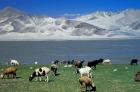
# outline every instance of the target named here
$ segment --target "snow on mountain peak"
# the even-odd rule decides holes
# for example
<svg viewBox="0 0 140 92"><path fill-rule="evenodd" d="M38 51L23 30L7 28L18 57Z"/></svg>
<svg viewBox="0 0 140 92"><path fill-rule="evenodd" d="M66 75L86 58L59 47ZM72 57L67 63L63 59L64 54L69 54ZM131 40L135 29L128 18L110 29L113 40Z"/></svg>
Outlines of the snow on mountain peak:
<svg viewBox="0 0 140 92"><path fill-rule="evenodd" d="M123 37L134 37L136 36L140 37L140 29L139 25L140 25L139 19L140 14L140 10L132 10L134 9L129 10L125 10L117 13L97 11L97 12L78 17L79 18L73 19L68 19L64 17L57 18L53 18L48 16L30 16L24 13L9 7L6 8L0 11L0 39L15 39L14 36L18 37L16 39L89 39L100 38L104 38Z"/></svg>

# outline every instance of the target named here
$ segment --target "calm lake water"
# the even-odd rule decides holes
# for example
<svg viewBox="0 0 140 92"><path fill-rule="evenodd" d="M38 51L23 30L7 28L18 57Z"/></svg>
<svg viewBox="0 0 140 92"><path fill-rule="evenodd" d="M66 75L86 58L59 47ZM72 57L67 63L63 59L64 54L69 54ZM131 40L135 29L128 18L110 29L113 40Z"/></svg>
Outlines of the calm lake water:
<svg viewBox="0 0 140 92"><path fill-rule="evenodd" d="M29 64L33 63L35 60L42 64L50 63L52 61L57 59L62 60L68 60L77 59L84 60L88 61L97 59L102 58L107 59L111 59L112 63L115 64L128 64L132 58L138 58L140 61L140 39L127 39L123 40L92 40L80 41L1 41L0 44L0 61L1 63L5 63L10 62L10 59L17 59L20 63L24 63Z"/></svg>

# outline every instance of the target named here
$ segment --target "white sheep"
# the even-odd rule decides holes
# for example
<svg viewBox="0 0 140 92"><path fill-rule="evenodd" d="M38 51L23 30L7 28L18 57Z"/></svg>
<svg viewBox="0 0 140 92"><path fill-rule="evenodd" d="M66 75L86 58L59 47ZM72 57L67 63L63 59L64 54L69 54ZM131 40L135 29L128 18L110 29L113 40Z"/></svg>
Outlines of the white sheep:
<svg viewBox="0 0 140 92"><path fill-rule="evenodd" d="M33 63L36 65L39 63L36 61Z"/></svg>
<svg viewBox="0 0 140 92"><path fill-rule="evenodd" d="M39 77L41 82L41 77L41 76L45 76L47 78L44 80L48 82L48 75L50 71L50 69L46 67L42 67L40 68L34 70L34 71L29 78L29 81L33 81L31 80L36 77L36 81L37 81L37 77Z"/></svg>
<svg viewBox="0 0 140 92"><path fill-rule="evenodd" d="M15 65L19 65L19 62L16 60L11 60L10 64L11 62L11 65L17 66Z"/></svg>
<svg viewBox="0 0 140 92"><path fill-rule="evenodd" d="M87 76L91 78L92 78L91 69L91 68L87 66L83 68L81 68L77 71L79 71L81 77L86 75Z"/></svg>
<svg viewBox="0 0 140 92"><path fill-rule="evenodd" d="M111 64L111 60L110 59L106 59L102 61L104 62L101 64Z"/></svg>

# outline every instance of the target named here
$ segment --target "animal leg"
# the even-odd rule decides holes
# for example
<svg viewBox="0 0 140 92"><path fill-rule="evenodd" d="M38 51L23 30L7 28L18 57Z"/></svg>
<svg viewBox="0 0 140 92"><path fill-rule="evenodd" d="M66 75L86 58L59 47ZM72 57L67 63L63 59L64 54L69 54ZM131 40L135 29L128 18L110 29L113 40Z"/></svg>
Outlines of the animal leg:
<svg viewBox="0 0 140 92"><path fill-rule="evenodd" d="M57 73L57 69L55 69L55 77Z"/></svg>
<svg viewBox="0 0 140 92"><path fill-rule="evenodd" d="M96 87L94 83L91 84L92 89L90 90L95 91L96 91Z"/></svg>
<svg viewBox="0 0 140 92"><path fill-rule="evenodd" d="M16 73L13 73L13 78L16 78Z"/></svg>
<svg viewBox="0 0 140 92"><path fill-rule="evenodd" d="M40 79L41 82L41 77L39 77Z"/></svg>
<svg viewBox="0 0 140 92"><path fill-rule="evenodd" d="M85 92L89 90L87 89L88 87L86 84L86 87Z"/></svg>
<svg viewBox="0 0 140 92"><path fill-rule="evenodd" d="M92 75L90 71L89 76L91 79L92 77Z"/></svg>
<svg viewBox="0 0 140 92"><path fill-rule="evenodd" d="M48 74L47 76L47 83L48 81Z"/></svg>
<svg viewBox="0 0 140 92"><path fill-rule="evenodd" d="M49 82L48 81L48 75L46 75L46 77L45 81Z"/></svg>
<svg viewBox="0 0 140 92"><path fill-rule="evenodd" d="M96 71L96 64L94 67Z"/></svg>
<svg viewBox="0 0 140 92"><path fill-rule="evenodd" d="M81 84L80 87L81 92L83 92L84 84Z"/></svg>
<svg viewBox="0 0 140 92"><path fill-rule="evenodd" d="M37 80L37 76L35 80L36 82Z"/></svg>
<svg viewBox="0 0 140 92"><path fill-rule="evenodd" d="M79 80L80 84L80 88L81 92L83 92L83 88L85 87L85 83L83 83L80 81Z"/></svg>
<svg viewBox="0 0 140 92"><path fill-rule="evenodd" d="M9 78L9 74L8 73L7 78Z"/></svg>

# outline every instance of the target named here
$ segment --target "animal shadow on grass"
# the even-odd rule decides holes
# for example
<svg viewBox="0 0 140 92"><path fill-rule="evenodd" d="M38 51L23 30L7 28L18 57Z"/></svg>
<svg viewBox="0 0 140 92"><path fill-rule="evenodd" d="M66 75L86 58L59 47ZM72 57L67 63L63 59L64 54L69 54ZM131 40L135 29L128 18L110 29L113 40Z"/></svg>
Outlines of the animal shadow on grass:
<svg viewBox="0 0 140 92"><path fill-rule="evenodd" d="M6 77L2 79L21 79L23 77L18 77L20 76L14 78L12 77Z"/></svg>
<svg viewBox="0 0 140 92"><path fill-rule="evenodd" d="M97 91L89 90L86 90L84 91L81 92L95 92Z"/></svg>
<svg viewBox="0 0 140 92"><path fill-rule="evenodd" d="M31 81L34 82L44 82L49 83L54 82L54 79L50 79L48 82L44 80L38 81L40 80L36 81Z"/></svg>
<svg viewBox="0 0 140 92"><path fill-rule="evenodd" d="M56 77L57 76L61 75L58 73L54 76L55 75L51 75L49 80L48 83L54 82ZM39 81L40 80L36 81L31 81L34 82L46 82L44 78L43 80Z"/></svg>
<svg viewBox="0 0 140 92"><path fill-rule="evenodd" d="M56 75L55 73L55 76L59 76L60 74L61 73L57 73Z"/></svg>
<svg viewBox="0 0 140 92"><path fill-rule="evenodd" d="M54 82L54 79L50 79L52 80L49 80L49 83Z"/></svg>
<svg viewBox="0 0 140 92"><path fill-rule="evenodd" d="M49 83L52 82L54 82L56 78L56 75L57 76L61 75L58 73L57 74L56 73L54 77L54 75L51 75L51 77L49 81Z"/></svg>
<svg viewBox="0 0 140 92"><path fill-rule="evenodd" d="M34 80L30 82L47 82L47 81L46 81L44 79L40 81L40 80L37 80L38 81ZM49 82L49 81L48 82Z"/></svg>
<svg viewBox="0 0 140 92"><path fill-rule="evenodd" d="M20 76L16 77L16 79L21 79L23 77L18 77Z"/></svg>

